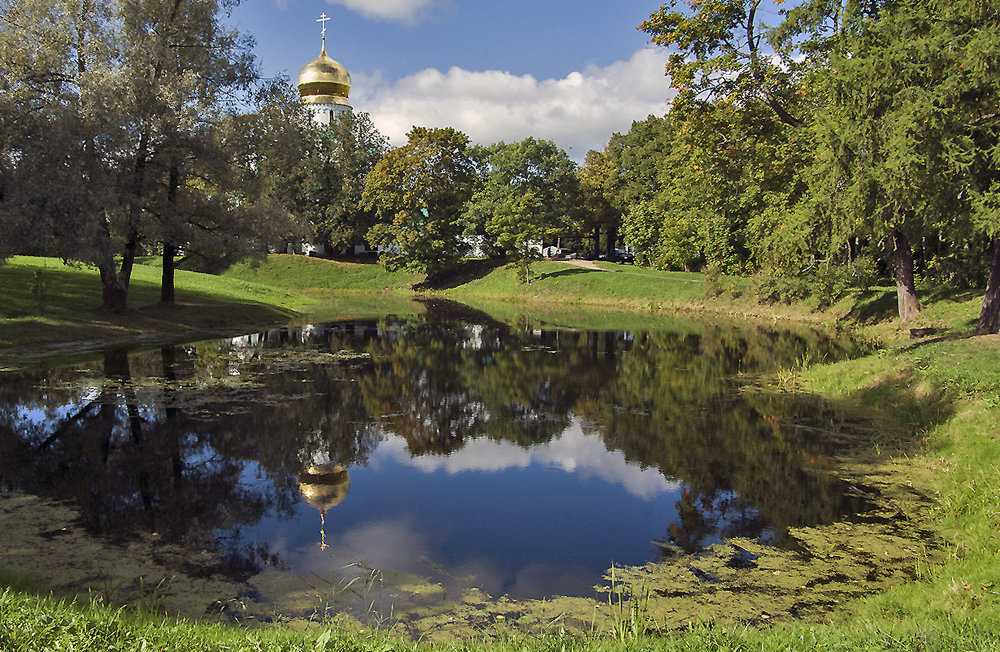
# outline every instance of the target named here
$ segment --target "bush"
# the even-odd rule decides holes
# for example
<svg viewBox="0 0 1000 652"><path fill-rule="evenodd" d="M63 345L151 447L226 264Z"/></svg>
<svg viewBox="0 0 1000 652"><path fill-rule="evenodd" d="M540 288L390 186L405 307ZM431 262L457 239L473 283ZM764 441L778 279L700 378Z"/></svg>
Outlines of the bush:
<svg viewBox="0 0 1000 652"><path fill-rule="evenodd" d="M761 270L751 278L751 284L755 296L759 304L772 304L780 301L787 304L804 299L810 294L808 282L803 277L783 274L774 270Z"/></svg>
<svg viewBox="0 0 1000 652"><path fill-rule="evenodd" d="M866 257L855 260L851 267L851 282L853 286L862 292L866 292L875 284L878 279L878 272L876 264L872 259Z"/></svg>
<svg viewBox="0 0 1000 652"><path fill-rule="evenodd" d="M709 298L714 298L720 296L723 292L723 278L721 265L717 261L712 261L706 265L703 271L705 295Z"/></svg>
<svg viewBox="0 0 1000 652"><path fill-rule="evenodd" d="M841 298L849 285L850 273L848 269L839 266L824 264L815 269L812 274L812 293L817 299L817 308L821 310L828 308Z"/></svg>

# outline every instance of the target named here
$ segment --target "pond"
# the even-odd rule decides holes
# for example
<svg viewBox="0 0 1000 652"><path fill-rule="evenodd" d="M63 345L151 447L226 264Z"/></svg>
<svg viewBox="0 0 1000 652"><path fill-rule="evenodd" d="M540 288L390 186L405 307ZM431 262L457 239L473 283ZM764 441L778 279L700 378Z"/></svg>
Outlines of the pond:
<svg viewBox="0 0 1000 652"><path fill-rule="evenodd" d="M186 551L213 553L208 573L248 584L242 597L286 615L315 615L317 604L290 598L295 581L327 594L324 609L371 610L375 578L381 608L402 609L470 589L495 598L593 597L610 565L636 565L691 553L732 537L746 537L777 547L789 545L788 528L835 522L866 507L830 470L836 442L814 428L784 428L789 408L742 389L758 374L794 368L806 360L834 360L856 353L854 344L815 332L679 321L661 330L588 330L557 328L529 320L510 325L452 305L431 303L423 316L316 324L183 344L110 349L65 365L54 357L31 369L0 375L0 489L60 500L78 512L78 526L113 547L143 536Z"/></svg>

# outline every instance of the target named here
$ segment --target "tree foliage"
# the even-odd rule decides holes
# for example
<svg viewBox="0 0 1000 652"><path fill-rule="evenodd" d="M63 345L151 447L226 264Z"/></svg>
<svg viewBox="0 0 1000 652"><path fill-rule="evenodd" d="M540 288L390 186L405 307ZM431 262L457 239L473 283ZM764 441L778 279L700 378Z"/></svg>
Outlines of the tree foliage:
<svg viewBox="0 0 1000 652"><path fill-rule="evenodd" d="M361 209L361 197L367 175L389 149L388 141L375 127L367 113L344 113L336 116L328 127L319 129L294 88L283 79L264 85L258 94L255 110L233 117L228 134L237 153L236 162L248 188L278 204L291 214L302 228L285 234L287 240L307 239L325 244L335 249L361 244L376 220L372 211Z"/></svg>
<svg viewBox="0 0 1000 652"><path fill-rule="evenodd" d="M542 244L553 242L560 233L565 232L579 212L580 192L575 165L564 151L553 142L528 138L518 143L497 143L481 152L483 182L466 205L464 213L469 232L483 231L500 250L523 267L527 278L529 262L540 255Z"/></svg>
<svg viewBox="0 0 1000 652"><path fill-rule="evenodd" d="M462 210L472 193L476 173L468 151L470 141L465 134L450 128L428 128L414 127L408 134L408 143L386 154L368 175L362 196L362 207L375 213L380 221L368 231L367 238L372 245L379 247L381 260L388 268L402 268L433 274L442 271L457 260L464 252Z"/></svg>
<svg viewBox="0 0 1000 652"><path fill-rule="evenodd" d="M196 211L182 209L182 192L204 191L202 205L230 210L232 198L221 200L224 184L218 179L193 181L213 167L205 164L195 173L195 159L214 146L214 125L225 101L252 82L255 74L247 40L221 23L222 4L216 0L147 0L100 2L89 0L11 0L0 6L0 69L5 96L3 120L14 126L2 143L5 166L0 212L6 232L67 259L97 266L101 273L106 309L125 310L133 263L143 244L159 237L174 237Z"/></svg>
<svg viewBox="0 0 1000 652"><path fill-rule="evenodd" d="M702 0L666 3L639 27L671 51L666 70L678 92L666 117L634 123L629 133L613 136L607 149L615 169L612 199L622 209L625 240L642 251L637 260L660 267L684 268L713 261L726 271L762 272L826 287L834 266L846 265L857 278L866 277L864 259L881 259L897 285L901 321L913 319L918 309L917 279L989 284L978 331L991 332L1000 327L1000 257L991 260L989 281L983 248L1000 253L996 214L996 73L1000 24L996 7L972 0L947 3L936 0L806 0L783 9L777 25L765 25L760 0Z"/></svg>

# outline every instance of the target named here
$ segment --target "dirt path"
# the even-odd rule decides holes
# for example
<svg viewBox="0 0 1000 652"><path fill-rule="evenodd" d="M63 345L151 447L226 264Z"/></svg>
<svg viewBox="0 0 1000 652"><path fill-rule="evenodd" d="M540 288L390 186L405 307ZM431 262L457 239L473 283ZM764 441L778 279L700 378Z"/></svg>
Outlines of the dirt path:
<svg viewBox="0 0 1000 652"><path fill-rule="evenodd" d="M570 259L557 260L557 261L570 265L594 271L622 273L632 275L648 277L650 274L646 274L618 269L609 270L598 266L595 261L590 260ZM703 283L704 279L699 278L695 279L673 279L677 282L698 283Z"/></svg>
<svg viewBox="0 0 1000 652"><path fill-rule="evenodd" d="M599 271L608 271L596 265L595 261L587 260L568 259L559 261L577 267Z"/></svg>

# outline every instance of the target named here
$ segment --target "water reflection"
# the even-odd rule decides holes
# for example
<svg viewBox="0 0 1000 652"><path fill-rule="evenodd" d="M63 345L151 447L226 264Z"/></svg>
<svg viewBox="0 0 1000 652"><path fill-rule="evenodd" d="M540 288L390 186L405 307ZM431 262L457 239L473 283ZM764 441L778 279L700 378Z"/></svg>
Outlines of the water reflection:
<svg viewBox="0 0 1000 652"><path fill-rule="evenodd" d="M326 543L325 521L327 512L341 503L346 498L350 488L350 477L346 469L339 464L324 463L311 465L299 475L299 490L305 502L319 512L321 524L320 529L321 536L320 549L325 551L328 547Z"/></svg>
<svg viewBox="0 0 1000 652"><path fill-rule="evenodd" d="M682 332L604 332L515 328L478 316L460 321L430 312L427 317L327 324L138 352L109 349L98 363L4 375L0 387L0 480L5 488L73 501L91 531L119 538L149 531L190 548L223 548L230 553L218 571L245 578L273 565L305 574L330 572L346 560L432 578L472 576L487 591L521 597L587 593L610 562L641 563L740 534L780 543L788 526L830 522L859 507L826 468L836 415L800 414L798 404L741 392L740 373L775 369L805 358L836 358L849 351L818 334L692 324Z"/></svg>

